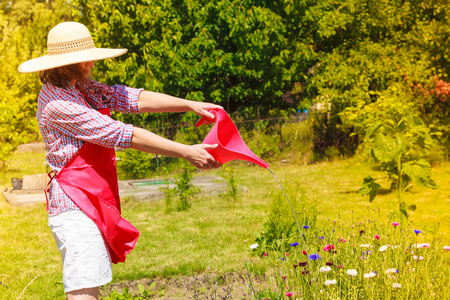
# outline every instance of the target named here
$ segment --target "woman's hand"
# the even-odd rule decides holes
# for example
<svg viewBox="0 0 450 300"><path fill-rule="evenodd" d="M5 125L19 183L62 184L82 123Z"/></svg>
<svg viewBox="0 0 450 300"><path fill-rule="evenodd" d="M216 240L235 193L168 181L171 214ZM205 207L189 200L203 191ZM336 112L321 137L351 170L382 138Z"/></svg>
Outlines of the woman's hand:
<svg viewBox="0 0 450 300"><path fill-rule="evenodd" d="M223 107L219 105L214 104L205 102L199 102L194 101L190 102L190 107L192 111L201 117L205 117L208 121L204 123L206 124L210 124L214 122L214 115L208 110L217 109L223 109Z"/></svg>
<svg viewBox="0 0 450 300"><path fill-rule="evenodd" d="M213 145L205 144L197 144L195 145L188 146L188 149L185 154L184 158L190 162L194 166L201 169L206 169L217 168L223 165L208 153L206 149L215 149L217 146L217 144Z"/></svg>

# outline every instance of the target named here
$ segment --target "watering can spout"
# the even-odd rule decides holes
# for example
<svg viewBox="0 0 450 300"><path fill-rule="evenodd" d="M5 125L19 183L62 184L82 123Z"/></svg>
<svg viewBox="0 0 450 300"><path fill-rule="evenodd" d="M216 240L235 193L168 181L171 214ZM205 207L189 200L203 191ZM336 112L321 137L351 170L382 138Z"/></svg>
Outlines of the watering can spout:
<svg viewBox="0 0 450 300"><path fill-rule="evenodd" d="M223 164L232 160L246 160L267 169L269 168L269 164L267 163L252 152L245 143L239 133L238 129L224 109L215 109L210 111L214 116L214 126L203 141L204 144L217 144L218 146L214 149L208 149L207 151L218 161ZM204 117L197 122L196 127L206 123L207 119Z"/></svg>

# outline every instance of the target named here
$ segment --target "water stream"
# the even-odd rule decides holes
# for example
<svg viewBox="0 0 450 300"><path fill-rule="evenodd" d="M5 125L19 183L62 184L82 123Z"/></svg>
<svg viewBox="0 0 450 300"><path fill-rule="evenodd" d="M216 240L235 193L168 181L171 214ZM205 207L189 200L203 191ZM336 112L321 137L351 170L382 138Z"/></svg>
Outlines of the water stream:
<svg viewBox="0 0 450 300"><path fill-rule="evenodd" d="M300 226L298 222L297 218L291 203L284 189L281 184L281 183L275 174L268 168L267 169L272 175L275 178L279 185L289 205L293 215L294 219L296 222L299 234L301 237L301 231Z"/></svg>

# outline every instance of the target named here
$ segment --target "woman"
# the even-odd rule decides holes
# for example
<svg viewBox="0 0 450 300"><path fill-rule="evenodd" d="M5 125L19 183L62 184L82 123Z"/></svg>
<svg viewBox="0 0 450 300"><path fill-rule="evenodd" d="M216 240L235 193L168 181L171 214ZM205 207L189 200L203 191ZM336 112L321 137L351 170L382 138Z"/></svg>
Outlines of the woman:
<svg viewBox="0 0 450 300"><path fill-rule="evenodd" d="M179 112L192 111L201 116L212 120L215 116L207 110L222 108L213 104L185 100L167 95L119 85L111 87L93 80L89 76L93 61L120 56L125 53L127 49L114 49L96 48L88 29L82 23L66 22L57 25L49 32L47 42L47 55L25 62L19 66L19 73L39 72L43 86L39 95L37 115L40 130L48 150L47 161L55 174L51 179L47 202L50 227L61 254L63 263L63 279L67 299L97 299L100 286L112 280L112 263L123 262L136 243L139 233L137 229L120 216L120 205L114 151L114 147L131 148L143 151L186 159L196 167L206 169L220 167L219 163L206 150L213 149L218 145L185 145L168 140L143 129L111 119L109 110L134 113L147 112Z"/></svg>

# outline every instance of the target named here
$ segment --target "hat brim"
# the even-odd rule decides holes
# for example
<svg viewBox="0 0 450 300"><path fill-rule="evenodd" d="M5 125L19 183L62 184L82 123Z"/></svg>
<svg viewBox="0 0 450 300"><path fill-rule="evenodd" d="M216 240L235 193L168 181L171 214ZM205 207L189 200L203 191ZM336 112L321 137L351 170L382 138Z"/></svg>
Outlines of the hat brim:
<svg viewBox="0 0 450 300"><path fill-rule="evenodd" d="M63 54L53 55L46 55L38 58L32 59L21 64L18 68L20 73L29 73L47 70L68 65L85 62L102 60L104 59L117 57L124 54L129 50L125 49L120 49L98 48L89 49L73 52Z"/></svg>

